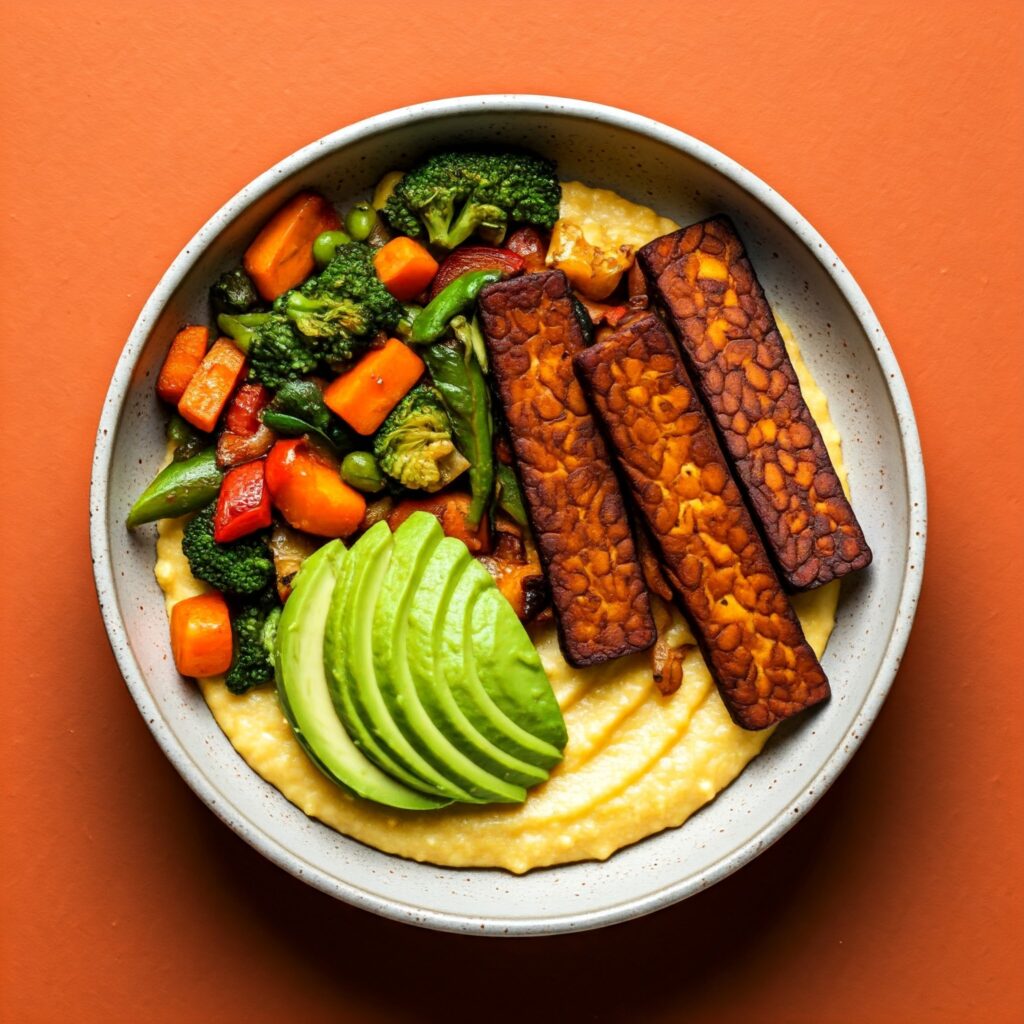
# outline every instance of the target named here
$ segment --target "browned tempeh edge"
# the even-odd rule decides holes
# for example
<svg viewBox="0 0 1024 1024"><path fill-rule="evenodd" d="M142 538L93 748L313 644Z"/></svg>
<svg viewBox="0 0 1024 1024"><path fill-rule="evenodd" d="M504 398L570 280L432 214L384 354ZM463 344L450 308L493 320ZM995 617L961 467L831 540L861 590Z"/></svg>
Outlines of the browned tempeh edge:
<svg viewBox="0 0 1024 1024"><path fill-rule="evenodd" d="M829 697L828 681L804 634L738 489L713 428L687 374L675 344L666 327L652 314L626 325L576 357L575 364L607 436L689 618L711 673L734 722L747 729L763 729Z"/></svg>
<svg viewBox="0 0 1024 1024"><path fill-rule="evenodd" d="M809 589L868 565L872 556L802 392L771 309L731 221L720 215L654 240L638 252L639 261L676 331L684 358L706 404L786 584L793 589Z"/></svg>
<svg viewBox="0 0 1024 1024"><path fill-rule="evenodd" d="M494 376L511 437L526 506L543 566L550 584L562 650L568 662L581 668L648 648L657 639L649 598L624 506L623 496L605 445L573 371L572 357L584 347L565 274L554 270L497 283L481 292L479 309Z"/></svg>

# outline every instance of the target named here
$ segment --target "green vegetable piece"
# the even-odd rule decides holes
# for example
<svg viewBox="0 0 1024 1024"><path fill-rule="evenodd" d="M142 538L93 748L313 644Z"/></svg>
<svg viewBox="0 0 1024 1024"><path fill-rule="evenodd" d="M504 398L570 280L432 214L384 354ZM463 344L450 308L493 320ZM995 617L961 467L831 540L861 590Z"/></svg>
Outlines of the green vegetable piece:
<svg viewBox="0 0 1024 1024"><path fill-rule="evenodd" d="M586 308L580 299L574 293L572 296L572 304L583 338L585 346L589 347L594 343L595 337L595 326Z"/></svg>
<svg viewBox="0 0 1024 1024"><path fill-rule="evenodd" d="M356 204L349 212L345 219L345 227L351 238L357 241L367 241L378 221L378 215L376 211L369 203L362 202Z"/></svg>
<svg viewBox="0 0 1024 1024"><path fill-rule="evenodd" d="M495 475L496 487L496 495L498 507L508 515L519 525L524 527L529 526L523 498L518 482L512 467L502 464L498 464Z"/></svg>
<svg viewBox="0 0 1024 1024"><path fill-rule="evenodd" d="M439 392L428 384L418 384L400 401L374 435L373 453L381 470L404 487L434 492L444 487L469 466L469 462L457 449L452 438L452 425Z"/></svg>
<svg viewBox="0 0 1024 1024"><path fill-rule="evenodd" d="M410 304L404 304L404 314L396 326L395 332L400 339L407 341L411 340L413 326L416 320L423 312L423 307Z"/></svg>
<svg viewBox="0 0 1024 1024"><path fill-rule="evenodd" d="M312 255L317 266L321 268L327 265L334 257L339 246L347 244L353 240L349 233L337 230L322 232L314 241L312 249Z"/></svg>
<svg viewBox="0 0 1024 1024"><path fill-rule="evenodd" d="M354 451L347 454L341 464L341 476L344 481L356 489L365 493L376 494L386 486L386 481L380 470L372 453L364 451Z"/></svg>
<svg viewBox="0 0 1024 1024"><path fill-rule="evenodd" d="M237 695L244 694L254 687L272 681L274 677L273 644L268 648L266 640L267 631L276 628L276 620L280 613L280 606L274 607L273 597L264 597L244 607L232 617L233 647L233 662L225 677L225 683L229 691Z"/></svg>
<svg viewBox="0 0 1024 1024"><path fill-rule="evenodd" d="M210 289L211 304L217 313L237 314L246 313L260 304L260 298L252 281L242 268L238 267L223 273Z"/></svg>
<svg viewBox="0 0 1024 1024"><path fill-rule="evenodd" d="M411 237L420 237L425 231L431 243L451 250L475 232L492 244L499 244L511 222L531 224L550 229L558 218L561 190L553 163L528 153L485 154L448 152L433 156L400 178L384 205L384 213L393 229Z"/></svg>
<svg viewBox="0 0 1024 1024"><path fill-rule="evenodd" d="M501 270L478 270L465 273L446 286L426 307L413 324L410 337L413 343L424 343L436 341L443 335L453 318L469 309L484 286L502 279Z"/></svg>
<svg viewBox="0 0 1024 1024"><path fill-rule="evenodd" d="M342 541L332 541L306 559L294 580L292 593L280 617L276 641L276 676L279 699L297 739L320 770L331 780L357 795L385 805L413 810L424 810L442 806L450 801L414 791L385 773L366 757L352 739L335 710L328 685L324 655L326 626L332 595L347 553Z"/></svg>
<svg viewBox="0 0 1024 1024"><path fill-rule="evenodd" d="M360 443L354 432L329 410L324 402L320 388L312 381L298 380L287 382L280 388L269 406L263 413L263 422L272 429L286 436L300 436L304 434L311 434L320 438L340 456L356 447Z"/></svg>
<svg viewBox="0 0 1024 1024"><path fill-rule="evenodd" d="M217 316L217 326L222 333L232 338L236 345L245 353L249 353L258 329L272 321L273 314L265 312L237 314L222 313Z"/></svg>
<svg viewBox="0 0 1024 1024"><path fill-rule="evenodd" d="M174 443L175 447L172 457L172 462L182 462L191 458L205 448L209 442L208 436L197 430L175 411L171 416L166 431L167 440Z"/></svg>
<svg viewBox="0 0 1024 1024"><path fill-rule="evenodd" d="M194 511L210 503L219 493L223 472L217 467L215 448L210 448L184 461L171 463L162 470L136 501L129 512L126 522L128 529L164 518L175 518Z"/></svg>
<svg viewBox="0 0 1024 1024"><path fill-rule="evenodd" d="M478 524L490 500L494 479L494 467L492 437L493 427L489 391L483 372L474 353L459 345L437 344L423 350L423 357L449 416L456 446L469 462L471 501L467 516L471 526Z"/></svg>
<svg viewBox="0 0 1024 1024"><path fill-rule="evenodd" d="M453 318L450 325L453 333L462 343L467 353L472 353L476 358L483 372L487 374L489 367L486 346L477 316L467 321L466 317L461 315Z"/></svg>
<svg viewBox="0 0 1024 1024"><path fill-rule="evenodd" d="M375 680L391 721L410 746L445 779L457 786L466 802L490 802L520 803L527 794L521 785L510 783L484 768L459 748L431 717L425 708L412 676L409 664L408 638L410 626L410 609L421 589L426 566L445 534L435 516L420 512L413 514L393 535L392 556L377 599L372 621L372 645ZM440 595L434 590L429 596L436 602Z"/></svg>
<svg viewBox="0 0 1024 1024"><path fill-rule="evenodd" d="M253 534L227 544L217 543L214 539L213 518L217 502L211 502L206 508L199 511L185 526L182 539L182 549L188 561L193 575L227 594L245 596L255 595L269 588L274 578L274 566L265 539L265 533Z"/></svg>

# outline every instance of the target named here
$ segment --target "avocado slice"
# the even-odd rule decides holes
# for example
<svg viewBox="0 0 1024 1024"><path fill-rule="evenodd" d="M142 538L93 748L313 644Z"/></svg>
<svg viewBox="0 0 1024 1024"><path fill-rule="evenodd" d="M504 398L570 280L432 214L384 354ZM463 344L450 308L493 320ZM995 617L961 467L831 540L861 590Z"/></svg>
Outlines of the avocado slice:
<svg viewBox="0 0 1024 1024"><path fill-rule="evenodd" d="M393 807L410 810L423 810L437 808L449 802L408 788L383 772L365 756L353 742L335 712L326 678L322 653L328 611L339 570L348 553L341 541L331 541L306 560L295 579L292 592L282 612L276 637L275 656L277 686L280 703L297 739L316 766L331 780L353 794Z"/></svg>
<svg viewBox="0 0 1024 1024"><path fill-rule="evenodd" d="M481 592L472 610L470 619L471 647L475 657L477 674L500 709L534 736L546 741L559 750L563 750L567 741L567 733L563 717L537 651L509 601L494 586Z"/></svg>
<svg viewBox="0 0 1024 1024"><path fill-rule="evenodd" d="M444 674L435 664L435 639L441 634L451 597L472 555L458 539L444 537L434 549L422 573L419 586L409 607L406 648L409 671L424 710L449 740L470 759L503 780L520 786L531 787L547 780L548 774L544 769L514 756L493 743L475 727L456 702L447 686Z"/></svg>
<svg viewBox="0 0 1024 1024"><path fill-rule="evenodd" d="M549 769L561 761L564 742L557 744L534 734L521 723L537 721L538 715L531 705L538 687L543 684L550 696L546 714L554 714L561 723L561 715L538 657L535 665L525 659L518 663L512 658L513 677L499 680L488 674L486 687L478 670L474 642L481 642L486 653L500 643L519 649L525 646L536 654L528 635L509 606L515 626L504 636L486 637L482 620L474 640L473 611L482 594L491 591L501 597L491 576L479 562L470 559L452 593L441 630L435 633L434 659L443 685L448 688L456 703L476 729L492 743L513 756L543 769ZM549 725L545 731L556 737L565 735L563 722L560 728ZM501 702L490 695L490 688L494 686Z"/></svg>
<svg viewBox="0 0 1024 1024"><path fill-rule="evenodd" d="M424 571L444 534L436 517L425 512L415 512L394 532L392 557L376 603L373 620L372 645L376 683L394 722L412 746L441 773L480 802L521 803L527 795L524 787L504 781L472 760L450 740L425 711L410 669L407 642L414 599L421 591L436 606L442 589L424 580Z"/></svg>
<svg viewBox="0 0 1024 1024"><path fill-rule="evenodd" d="M387 772L416 789L461 802L478 802L472 795L445 777L412 746L395 723L382 697L375 671L373 652L373 621L378 598L392 556L393 540L387 522L380 522L365 533L352 547L332 598L325 640L324 655L330 689L337 711L349 733L367 756Z"/></svg>

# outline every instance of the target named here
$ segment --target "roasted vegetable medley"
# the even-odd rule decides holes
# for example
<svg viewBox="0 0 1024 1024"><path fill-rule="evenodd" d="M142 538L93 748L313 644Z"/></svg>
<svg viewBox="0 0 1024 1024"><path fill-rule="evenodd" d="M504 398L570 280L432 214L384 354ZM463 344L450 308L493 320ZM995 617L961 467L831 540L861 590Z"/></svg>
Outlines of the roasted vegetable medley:
<svg viewBox="0 0 1024 1024"><path fill-rule="evenodd" d="M182 542L192 573L215 591L180 603L172 614L173 652L180 672L194 676L224 675L228 689L238 694L273 678L273 631L301 563L328 538L353 539L384 519L393 530L417 511L426 511L482 561L523 622L548 613L545 582L528 529L522 498L492 399L485 348L476 314L477 296L487 284L544 268L548 234L558 218L561 189L552 164L528 153L449 153L433 155L411 170L385 175L370 202L357 202L343 216L319 193L301 192L281 207L246 249L241 265L226 269L210 287L211 324L185 324L174 337L156 383L157 396L172 410L167 430L172 459L133 505L126 522L132 528L163 518L189 516Z"/></svg>

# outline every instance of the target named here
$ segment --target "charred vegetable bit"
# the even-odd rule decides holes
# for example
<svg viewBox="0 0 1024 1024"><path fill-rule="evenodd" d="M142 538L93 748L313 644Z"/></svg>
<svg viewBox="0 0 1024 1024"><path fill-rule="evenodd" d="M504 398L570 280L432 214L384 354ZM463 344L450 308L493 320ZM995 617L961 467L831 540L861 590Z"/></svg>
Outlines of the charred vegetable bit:
<svg viewBox="0 0 1024 1024"><path fill-rule="evenodd" d="M275 524L268 542L273 559L279 600L283 603L290 594L292 581L304 562L320 545L321 541L283 524Z"/></svg>
<svg viewBox="0 0 1024 1024"><path fill-rule="evenodd" d="M173 518L182 516L208 504L216 498L221 485L222 474L217 465L215 449L211 447L184 461L172 462L161 471L132 507L126 521L128 529L164 518Z"/></svg>
<svg viewBox="0 0 1024 1024"><path fill-rule="evenodd" d="M273 563L263 535L250 536L229 544L218 544L214 538L214 517L217 503L211 502L188 522L183 533L182 548L195 577L228 594L237 595L251 595L266 589L273 579Z"/></svg>
<svg viewBox="0 0 1024 1024"><path fill-rule="evenodd" d="M454 251L445 259L431 284L429 298L433 299L445 288L454 281L470 271L489 270L499 271L503 277L512 277L522 273L526 264L523 258L509 249L490 246L462 246Z"/></svg>
<svg viewBox="0 0 1024 1024"><path fill-rule="evenodd" d="M240 266L222 274L210 289L211 304L217 313L239 314L249 312L260 304L260 297L251 279Z"/></svg>
<svg viewBox="0 0 1024 1024"><path fill-rule="evenodd" d="M414 387L391 412L374 436L373 451L381 470L404 487L432 493L446 486L470 465L456 447L452 435L452 426L439 392L427 383Z"/></svg>
<svg viewBox="0 0 1024 1024"><path fill-rule="evenodd" d="M182 462L191 458L209 445L209 438L191 425L175 411L169 419L166 431L167 440L176 444L172 457L173 462Z"/></svg>
<svg viewBox="0 0 1024 1024"><path fill-rule="evenodd" d="M431 244L451 250L475 233L491 244L501 243L510 222L531 224L550 229L558 218L561 189L552 163L531 154L451 153L435 155L404 175L395 185L383 209L393 229L413 237L427 236Z"/></svg>
<svg viewBox="0 0 1024 1024"><path fill-rule="evenodd" d="M490 500L494 482L494 464L492 442L493 427L488 386L478 360L471 345L457 344L433 344L422 351L436 389L449 415L456 447L469 462L468 474L472 496L469 518L473 526L479 522ZM468 330L469 326L463 318L462 324Z"/></svg>
<svg viewBox="0 0 1024 1024"><path fill-rule="evenodd" d="M274 679L273 648L277 624L281 611L274 601L272 592L243 608L232 616L233 648L232 664L225 677L225 683L229 691L237 695L243 694L256 687Z"/></svg>

